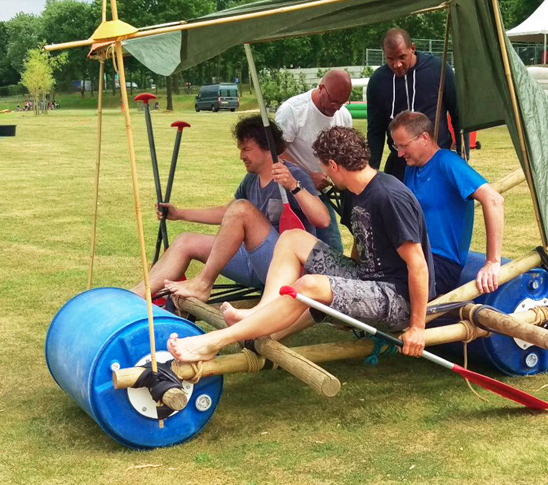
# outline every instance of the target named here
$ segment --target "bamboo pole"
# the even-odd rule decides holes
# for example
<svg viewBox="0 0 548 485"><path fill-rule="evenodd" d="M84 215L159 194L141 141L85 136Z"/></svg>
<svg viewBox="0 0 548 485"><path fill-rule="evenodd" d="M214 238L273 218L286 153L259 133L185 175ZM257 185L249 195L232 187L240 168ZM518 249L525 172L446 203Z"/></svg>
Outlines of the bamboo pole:
<svg viewBox="0 0 548 485"><path fill-rule="evenodd" d="M492 188L501 194L520 184L526 180L525 175L522 169L518 168L513 172L503 177L494 183L490 184ZM475 208L481 205L478 200L475 200Z"/></svg>
<svg viewBox="0 0 548 485"><path fill-rule="evenodd" d="M451 10L447 9L447 14L445 34L444 41L444 46L441 69L436 111L435 119L434 136L434 141L438 142L439 131L441 112L442 108L443 94L445 87L446 71L448 47L451 17ZM455 133L455 139L457 142L457 133Z"/></svg>
<svg viewBox="0 0 548 485"><path fill-rule="evenodd" d="M144 281L148 320L152 371L156 374L158 370L155 349L155 343L154 326L150 285L142 219L136 163L132 132L132 128L126 84L125 72L121 40L118 39L115 43L115 52L120 80L120 89L122 97L122 103L125 122L132 178L134 201L136 216L142 268ZM111 0L111 6L113 21L118 19L116 0Z"/></svg>
<svg viewBox="0 0 548 485"><path fill-rule="evenodd" d="M96 242L96 233L98 210L99 184L100 174L101 149L102 139L102 121L103 105L104 59L100 59L99 81L98 88L97 133L97 147L95 171L94 194L94 203L92 227L90 247L90 259L88 277L88 291L92 288L93 271Z"/></svg>
<svg viewBox="0 0 548 485"><path fill-rule="evenodd" d="M498 0L492 0L493 13L495 21L500 47L503 64L510 95L516 127L518 134L520 149L522 157L525 176L531 191L531 196L535 215L541 236L543 248L548 248L548 244L545 233L536 196L536 191L529 164L529 159L525 142L525 138L521 119L521 115L519 110L515 88L512 77L504 33L500 16L500 12L498 4Z"/></svg>
<svg viewBox="0 0 548 485"><path fill-rule="evenodd" d="M284 7L277 8L265 11L238 15L227 17L190 23L184 23L171 26L152 29L146 27L136 33L127 36L127 39L140 38L148 36L180 31L191 30L198 28L220 25L259 18L263 18L276 15L318 7L331 4L348 2L350 4L353 0L320 0L316 1ZM89 46L96 42L95 39L88 39L57 44L48 45L43 48L47 51L52 51ZM439 10L446 9L448 2L445 2L439 6L420 10L411 13L411 15L422 14ZM321 30L308 33L311 35L324 31Z"/></svg>
<svg viewBox="0 0 548 485"><path fill-rule="evenodd" d="M502 266L499 273L499 284L501 285L526 272L539 266L542 262L540 255L535 250ZM480 294L477 288L475 280L473 280L452 291L433 300L429 304L429 306L434 306L441 303L464 301L468 301L477 298ZM428 315L426 317L426 322L430 322L443 314Z"/></svg>

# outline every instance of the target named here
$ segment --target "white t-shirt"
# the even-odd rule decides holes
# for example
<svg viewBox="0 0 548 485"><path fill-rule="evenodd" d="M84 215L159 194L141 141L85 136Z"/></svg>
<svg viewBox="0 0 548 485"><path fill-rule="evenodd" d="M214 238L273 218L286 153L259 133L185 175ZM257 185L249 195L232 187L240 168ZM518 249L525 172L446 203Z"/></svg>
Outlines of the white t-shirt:
<svg viewBox="0 0 548 485"><path fill-rule="evenodd" d="M343 106L331 117L325 115L317 108L312 100L312 90L293 97L283 103L276 112L275 120L282 130L287 146L286 152L294 159L296 163L306 170L313 172L321 172L320 162L313 154L312 145L321 130L334 126L352 127L352 119L349 111Z"/></svg>

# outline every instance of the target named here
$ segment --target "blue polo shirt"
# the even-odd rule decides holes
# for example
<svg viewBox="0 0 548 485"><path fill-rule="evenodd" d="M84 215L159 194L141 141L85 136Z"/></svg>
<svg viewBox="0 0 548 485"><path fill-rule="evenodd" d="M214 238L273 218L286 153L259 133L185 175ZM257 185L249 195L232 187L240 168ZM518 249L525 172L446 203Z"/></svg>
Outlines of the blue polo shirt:
<svg viewBox="0 0 548 485"><path fill-rule="evenodd" d="M466 162L453 152L441 148L423 167L406 167L404 183L414 194L418 200L423 210L432 253L463 266L466 262L472 236L474 220L474 200L470 197L479 187L487 183L485 179L469 166Z"/></svg>

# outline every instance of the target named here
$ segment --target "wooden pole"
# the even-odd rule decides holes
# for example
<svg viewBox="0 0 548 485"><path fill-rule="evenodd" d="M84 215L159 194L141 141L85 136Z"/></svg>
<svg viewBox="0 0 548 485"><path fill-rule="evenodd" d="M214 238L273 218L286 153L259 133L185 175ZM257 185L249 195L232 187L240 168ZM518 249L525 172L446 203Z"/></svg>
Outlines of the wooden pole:
<svg viewBox="0 0 548 485"><path fill-rule="evenodd" d="M98 209L99 183L100 175L101 148L102 140L102 123L103 101L104 66L104 59L100 59L100 64L98 90L97 130L97 146L95 172L94 193L94 204L90 249L90 260L88 276L88 291L92 288L93 271L96 240L96 233Z"/></svg>
<svg viewBox="0 0 548 485"><path fill-rule="evenodd" d="M277 341L265 338L255 340L254 345L257 352L277 364L291 374L307 384L318 393L327 397L333 397L338 393L341 387L340 381L335 377L325 370L296 352L290 349Z"/></svg>
<svg viewBox="0 0 548 485"><path fill-rule="evenodd" d="M512 77L504 33L500 16L500 12L497 0L492 0L493 13L496 25L502 59L506 78L510 95L514 118L518 135L520 149L522 157L525 176L529 186L531 193L534 211L541 237L543 248L547 249L548 245L545 233L536 196L536 191L529 164L529 159L526 146L524 133L514 85Z"/></svg>
<svg viewBox="0 0 548 485"><path fill-rule="evenodd" d="M502 266L499 273L499 284L501 285L526 272L539 266L542 262L539 254L535 250L520 258L514 260ZM473 280L452 291L433 300L429 304L430 307L442 303L464 301L468 301L477 298L480 294L477 288L475 280ZM429 322L441 316L442 314L426 315L426 322Z"/></svg>
<svg viewBox="0 0 548 485"><path fill-rule="evenodd" d="M442 106L443 96L445 85L446 71L448 47L450 27L451 17L451 11L448 7L447 14L446 27L445 31L444 46L441 69L436 111L435 120L434 135L434 139L436 143L438 142L439 130ZM455 133L455 139L457 144L457 136L461 134Z"/></svg>
<svg viewBox="0 0 548 485"><path fill-rule="evenodd" d="M520 339L544 349L548 349L548 330L542 327L521 322L517 319L510 315L506 315L489 308L481 308L474 313L476 305L470 304L465 307L463 311L463 315L467 320L472 321L473 316L481 326L493 331L515 338Z"/></svg>
<svg viewBox="0 0 548 485"><path fill-rule="evenodd" d="M327 362L350 359L362 359L372 354L374 344L371 339L360 339L362 340L294 347L290 350L315 363ZM463 321L453 324L431 328L427 328L425 332L426 346L431 346L454 342L460 342L490 336L488 331L472 325L467 321ZM250 372L248 359L242 352L235 354L218 356L211 360L202 362L202 377L225 374ZM113 385L115 389L122 389L132 387L145 369L141 367L135 367L117 370L113 372ZM533 328L540 321L548 321L548 309L544 309L540 319L535 309L508 315L514 320ZM180 380L192 379L196 373L190 364L178 363L171 368ZM263 370L266 361L265 357L257 355L256 370Z"/></svg>
<svg viewBox="0 0 548 485"><path fill-rule="evenodd" d="M526 180L525 175L522 169L518 168L513 172L503 177L494 183L490 184L492 188L501 194L520 184ZM481 206L480 205L479 201L475 200L475 207Z"/></svg>

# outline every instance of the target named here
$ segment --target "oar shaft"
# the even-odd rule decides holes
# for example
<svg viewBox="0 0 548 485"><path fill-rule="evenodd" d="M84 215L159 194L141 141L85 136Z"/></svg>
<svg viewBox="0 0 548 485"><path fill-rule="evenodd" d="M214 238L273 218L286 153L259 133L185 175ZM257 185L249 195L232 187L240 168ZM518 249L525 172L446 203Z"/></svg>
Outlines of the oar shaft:
<svg viewBox="0 0 548 485"><path fill-rule="evenodd" d="M299 301L311 307L321 311L350 325L365 331L366 332L371 335L375 335L392 344L402 347L403 343L401 340L389 334L383 332L374 327L342 313L324 304L298 293L297 292L295 298ZM422 357L434 363L451 370L453 369L454 364L442 358L427 351L423 351Z"/></svg>
<svg viewBox="0 0 548 485"><path fill-rule="evenodd" d="M265 130L268 143L272 158L273 163L278 163L278 158L272 133L267 112L259 82L258 76L250 46L247 42L244 46L245 51L250 73L260 109L261 116ZM288 204L288 198L285 190L279 183L278 185L283 205L284 204Z"/></svg>

